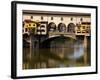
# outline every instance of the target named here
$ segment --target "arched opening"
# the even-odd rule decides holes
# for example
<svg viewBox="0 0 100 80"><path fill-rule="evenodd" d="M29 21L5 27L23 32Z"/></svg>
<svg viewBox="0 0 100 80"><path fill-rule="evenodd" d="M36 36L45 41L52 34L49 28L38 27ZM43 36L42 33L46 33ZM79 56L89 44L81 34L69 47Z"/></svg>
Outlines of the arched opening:
<svg viewBox="0 0 100 80"><path fill-rule="evenodd" d="M42 46L42 48L46 47L44 48L50 48L50 45L51 41L59 39L64 40L66 39L66 42L68 40L77 41L75 39L68 36L63 36L59 35L57 36L51 37L44 40L40 43ZM59 42L58 40L57 42ZM62 42L64 42L63 40Z"/></svg>
<svg viewBox="0 0 100 80"><path fill-rule="evenodd" d="M50 32L56 31L56 24L54 22L50 22L48 26L48 31L52 31Z"/></svg>
<svg viewBox="0 0 100 80"><path fill-rule="evenodd" d="M69 23L67 28L67 32L71 33L75 33L75 24L73 23Z"/></svg>
<svg viewBox="0 0 100 80"><path fill-rule="evenodd" d="M58 26L58 31L61 32L65 32L66 30L66 25L63 23L59 23Z"/></svg>

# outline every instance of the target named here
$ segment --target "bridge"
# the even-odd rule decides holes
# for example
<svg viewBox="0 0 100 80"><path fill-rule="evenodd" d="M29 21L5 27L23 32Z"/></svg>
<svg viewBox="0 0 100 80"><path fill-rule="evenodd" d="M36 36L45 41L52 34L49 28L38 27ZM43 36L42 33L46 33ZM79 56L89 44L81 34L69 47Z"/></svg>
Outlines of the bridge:
<svg viewBox="0 0 100 80"><path fill-rule="evenodd" d="M38 47L41 46L41 47L45 47L46 46L46 47L49 47L49 45L48 45L50 41L52 41L53 39L56 39L56 38L70 38L74 40L76 40L76 36L75 33L70 33L65 31L65 32L54 31L52 32L52 31L49 31L47 35L32 35L32 38L29 33L25 33L23 34L24 38L23 38L26 43L31 44L32 43L32 45L36 45L33 47L36 48L37 45ZM30 37L31 37L31 38ZM32 40L31 40L32 39ZM48 45L48 46L47 45Z"/></svg>
<svg viewBox="0 0 100 80"><path fill-rule="evenodd" d="M49 35L48 39L49 38L60 36L68 37L74 39L76 39L76 37L75 33L64 32L60 32L56 31L54 32L50 32L48 33Z"/></svg>
<svg viewBox="0 0 100 80"><path fill-rule="evenodd" d="M32 40L33 39L32 43L34 44L34 42L41 43L48 40L51 40L58 37L60 38L63 37L70 38L74 40L78 39L75 37L78 36L86 36L84 37L90 36L90 33L82 33L72 32L62 31L60 32L57 30L53 31L48 31L47 34L43 35L44 34L33 34ZM27 33L23 33L24 36L27 36L23 39L28 43L31 43L30 37L30 33L28 31ZM39 45L39 44L38 43L38 45Z"/></svg>
<svg viewBox="0 0 100 80"><path fill-rule="evenodd" d="M59 23L58 26L53 22L52 22L48 24L48 23L47 21L37 22L39 23L29 20L25 20L23 24L24 24L23 27L24 25L23 31L23 35L25 38L22 38L28 43L32 43L34 45L39 45L43 42L49 40L53 40L53 39L58 37L61 38L62 36L68 38L70 38L74 40L78 39L75 37L78 36L83 36L87 37L85 36L90 36L90 28L88 26L90 26L90 22L89 25L87 25L87 22L84 22L84 25L82 22L81 26L77 25L76 25L73 23L69 23L67 26L63 23ZM26 37L25 36L26 34Z"/></svg>

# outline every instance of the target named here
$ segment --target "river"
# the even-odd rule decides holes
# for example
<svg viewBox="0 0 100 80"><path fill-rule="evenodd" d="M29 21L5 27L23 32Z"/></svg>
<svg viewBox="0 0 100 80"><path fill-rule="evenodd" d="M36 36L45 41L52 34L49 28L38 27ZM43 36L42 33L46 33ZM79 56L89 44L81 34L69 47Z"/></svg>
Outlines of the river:
<svg viewBox="0 0 100 80"><path fill-rule="evenodd" d="M28 48L23 48L23 69L32 69L47 68L58 68L62 67L60 68L65 67L79 67L90 66L91 64L90 65L91 61L90 46L90 39L89 37L85 39L88 41L84 42L84 38L82 37L77 37L77 39L76 40L69 38L57 38L51 41L50 42L50 48L33 48L31 52L32 52L30 55L30 48L26 47ZM85 45L86 43L86 47Z"/></svg>

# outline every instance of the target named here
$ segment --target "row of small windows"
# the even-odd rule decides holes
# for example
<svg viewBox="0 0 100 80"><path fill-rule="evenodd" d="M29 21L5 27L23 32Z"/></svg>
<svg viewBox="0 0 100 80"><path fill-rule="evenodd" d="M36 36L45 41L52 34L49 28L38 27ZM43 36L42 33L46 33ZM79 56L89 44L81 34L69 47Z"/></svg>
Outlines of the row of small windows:
<svg viewBox="0 0 100 80"><path fill-rule="evenodd" d="M23 29L23 32L28 32L29 30L30 29L27 28ZM37 32L45 32L45 30L43 29L39 30L38 28Z"/></svg>
<svg viewBox="0 0 100 80"><path fill-rule="evenodd" d="M43 18L45 17L41 16L41 20L45 19ZM51 20L54 20L54 17L51 17ZM62 16L61 19L62 22L64 20ZM73 21L73 17L71 17L70 20ZM83 18L80 18L80 21L83 21ZM31 16L31 19L33 19L33 16Z"/></svg>
<svg viewBox="0 0 100 80"><path fill-rule="evenodd" d="M31 24L26 25L26 27L31 26L37 26L34 24L29 23ZM23 25L23 27L24 27L24 26Z"/></svg>
<svg viewBox="0 0 100 80"><path fill-rule="evenodd" d="M66 25L62 23L61 22L58 26L58 31L61 32L65 32L66 30ZM73 32L71 33L75 32L75 25L72 23L71 22L68 26L68 28L67 32ZM56 25L54 23L50 23L48 26L48 31L56 31ZM43 29L37 29L37 32L45 32L45 30ZM25 28L25 32L28 32L30 30L27 28ZM46 27L42 25L41 27Z"/></svg>
<svg viewBox="0 0 100 80"><path fill-rule="evenodd" d="M64 23L60 23L58 24L58 28L56 28L56 24L52 22L48 24L48 29L47 30L51 32L57 31L58 30L60 32L66 32L66 31L71 33L75 33L75 27L76 25L73 23L69 23L67 29L66 26ZM84 32L89 33L90 31L90 26L88 25L86 26L77 26L77 34L78 32L79 34L82 30L82 33L86 33ZM45 30L45 25L41 25L39 30L37 27L37 32L42 32L40 33L41 35L43 31L44 33L46 29ZM26 31L24 32L28 32L30 30L27 28L26 27L23 32Z"/></svg>

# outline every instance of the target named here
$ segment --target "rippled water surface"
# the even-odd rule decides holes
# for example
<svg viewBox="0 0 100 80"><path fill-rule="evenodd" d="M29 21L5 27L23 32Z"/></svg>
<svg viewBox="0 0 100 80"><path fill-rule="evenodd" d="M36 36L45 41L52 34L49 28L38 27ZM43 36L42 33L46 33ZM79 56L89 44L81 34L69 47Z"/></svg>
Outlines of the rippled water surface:
<svg viewBox="0 0 100 80"><path fill-rule="evenodd" d="M30 47L25 48L24 46L23 51L23 69L32 69L47 68L51 68L66 67L74 67L83 66L81 67L86 66L90 66L91 60L89 59L91 59L90 55L91 57L90 52L90 40L88 37L86 42L85 42L83 37L83 39L77 38L77 40L75 40L68 38L69 39L65 38L58 38L56 39L55 39L49 42L50 44L49 43L50 47L48 48L33 48L30 54Z"/></svg>

